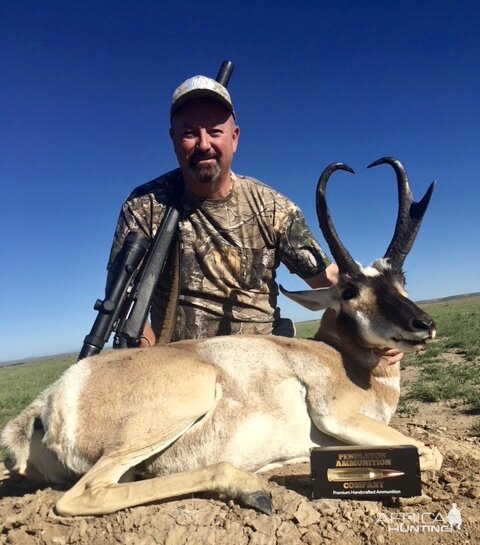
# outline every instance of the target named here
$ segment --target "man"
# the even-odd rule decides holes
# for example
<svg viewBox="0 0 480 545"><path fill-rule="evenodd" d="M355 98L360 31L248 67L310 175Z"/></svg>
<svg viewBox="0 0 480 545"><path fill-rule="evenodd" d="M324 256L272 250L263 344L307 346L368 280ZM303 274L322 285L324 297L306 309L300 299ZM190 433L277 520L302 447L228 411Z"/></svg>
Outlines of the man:
<svg viewBox="0 0 480 545"><path fill-rule="evenodd" d="M204 76L196 76L181 84L174 92L170 111L171 121L170 135L180 168L166 174L134 190L122 207L110 258L110 264L117 254L129 230L139 231L150 237L154 236L168 202L176 194L181 196L181 220L179 225L182 261L179 297L172 340L208 337L229 334L284 334L279 326L283 324L276 306L277 298L275 271L281 262L314 288L332 286L338 281L337 266L329 262L310 232L299 209L291 201L258 181L232 173L231 164L238 145L240 130L235 121L235 111L228 91L216 81ZM151 311L152 324L145 327L141 346L154 345L160 334L168 284L161 282L154 295ZM293 335L293 327L286 335Z"/></svg>

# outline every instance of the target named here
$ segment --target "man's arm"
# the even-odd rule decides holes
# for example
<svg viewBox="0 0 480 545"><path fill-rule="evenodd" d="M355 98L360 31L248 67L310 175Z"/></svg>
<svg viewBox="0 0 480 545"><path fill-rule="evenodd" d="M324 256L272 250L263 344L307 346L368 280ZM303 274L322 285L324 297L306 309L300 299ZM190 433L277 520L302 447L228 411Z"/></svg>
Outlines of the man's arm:
<svg viewBox="0 0 480 545"><path fill-rule="evenodd" d="M338 282L338 267L335 263L331 263L322 271L316 275L312 277L304 279L309 286L314 289L331 287L335 286Z"/></svg>

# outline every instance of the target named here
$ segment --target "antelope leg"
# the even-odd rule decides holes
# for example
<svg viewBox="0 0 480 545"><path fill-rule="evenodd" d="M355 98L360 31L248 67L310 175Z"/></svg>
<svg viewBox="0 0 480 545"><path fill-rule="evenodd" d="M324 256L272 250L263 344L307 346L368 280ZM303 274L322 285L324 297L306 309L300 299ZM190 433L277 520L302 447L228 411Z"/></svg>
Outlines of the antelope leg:
<svg viewBox="0 0 480 545"><path fill-rule="evenodd" d="M362 414L354 414L346 418L338 419L331 416L320 418L313 418L316 426L320 430L345 442L351 444L370 446L391 445L412 445L417 447L420 455L420 470L439 470L441 466L443 458L439 451L434 447L430 447L419 441L407 436L387 425Z"/></svg>
<svg viewBox="0 0 480 545"><path fill-rule="evenodd" d="M103 458L75 485L61 497L56 506L56 511L63 516L108 514L125 508L202 491L212 491L226 495L230 498L237 498L244 504L255 508L267 514L271 514L272 508L268 493L264 490L259 479L251 473L244 472L225 462L221 462L201 469L134 482L117 483L125 468L139 462L139 450L132 455L117 454ZM151 455L151 448L142 449L142 458Z"/></svg>

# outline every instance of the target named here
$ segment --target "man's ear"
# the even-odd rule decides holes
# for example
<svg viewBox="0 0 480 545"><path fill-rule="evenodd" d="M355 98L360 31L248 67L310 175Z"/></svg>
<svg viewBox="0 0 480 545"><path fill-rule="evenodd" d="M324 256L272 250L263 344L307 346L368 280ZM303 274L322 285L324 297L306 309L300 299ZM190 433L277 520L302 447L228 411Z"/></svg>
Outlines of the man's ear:
<svg viewBox="0 0 480 545"><path fill-rule="evenodd" d="M237 149L240 135L240 127L236 125L235 124L234 130L232 134L232 142L233 152L235 153Z"/></svg>

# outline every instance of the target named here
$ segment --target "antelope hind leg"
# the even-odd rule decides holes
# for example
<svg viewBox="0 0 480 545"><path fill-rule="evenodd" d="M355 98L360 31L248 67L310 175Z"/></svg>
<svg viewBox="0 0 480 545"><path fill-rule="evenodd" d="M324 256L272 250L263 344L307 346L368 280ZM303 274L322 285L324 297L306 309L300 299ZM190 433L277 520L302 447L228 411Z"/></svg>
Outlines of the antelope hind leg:
<svg viewBox="0 0 480 545"><path fill-rule="evenodd" d="M133 467L166 448L192 426L201 415L177 423L176 427L170 425L168 431L154 443L138 448L125 445L118 450L102 456L73 487L63 494L56 504L55 509L58 514L66 516L104 514L114 512L120 509L152 501L156 498L150 499L128 486L136 483L119 483L120 479Z"/></svg>
<svg viewBox="0 0 480 545"><path fill-rule="evenodd" d="M56 505L57 514L68 516L81 515L97 515L111 513L125 508L182 495L203 491L214 491L230 498L237 498L243 503L270 515L272 509L269 495L262 487L260 480L255 475L240 470L226 463L221 463L197 470L153 478L135 482L118 482L122 477L133 467L165 449L184 433L201 417L211 409L215 401L214 388L210 397L205 391L204 384L200 384L201 392L188 402L178 406L173 419L171 414L157 429L155 441L137 448L142 436L141 430L124 442L122 447L101 457L80 480L59 499Z"/></svg>
<svg viewBox="0 0 480 545"><path fill-rule="evenodd" d="M272 514L272 507L269 495L263 488L259 480L255 475L242 471L227 463L223 462L196 470L158 477L135 482L117 483L125 467L138 463L140 459L136 451L134 461L131 455L124 456L117 454L103 458L73 487L62 496L56 505L56 512L63 516L108 514L126 508L161 500L198 492L211 491L222 494L232 499L237 498L244 504L268 514ZM142 449L142 459L152 455L152 449Z"/></svg>

